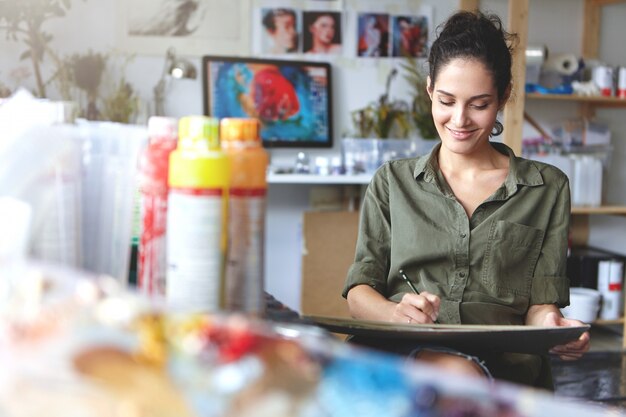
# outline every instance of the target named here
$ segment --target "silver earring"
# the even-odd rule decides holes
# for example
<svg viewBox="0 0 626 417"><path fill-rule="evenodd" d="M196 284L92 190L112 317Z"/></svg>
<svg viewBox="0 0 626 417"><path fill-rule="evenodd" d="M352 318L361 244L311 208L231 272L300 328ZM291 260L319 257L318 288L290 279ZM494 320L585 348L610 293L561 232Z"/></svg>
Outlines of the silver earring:
<svg viewBox="0 0 626 417"><path fill-rule="evenodd" d="M491 133L492 136L498 136L502 133L504 129L502 123L498 120L496 120L494 124L494 126Z"/></svg>

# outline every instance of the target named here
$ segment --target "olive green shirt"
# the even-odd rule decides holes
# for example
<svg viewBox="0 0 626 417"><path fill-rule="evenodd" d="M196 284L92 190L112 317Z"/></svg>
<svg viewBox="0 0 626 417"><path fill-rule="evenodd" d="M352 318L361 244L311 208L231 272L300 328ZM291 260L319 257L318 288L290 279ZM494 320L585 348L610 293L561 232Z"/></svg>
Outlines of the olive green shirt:
<svg viewBox="0 0 626 417"><path fill-rule="evenodd" d="M510 158L509 172L503 184L468 217L438 168L437 157L440 145L436 146L430 154L422 157L387 162L377 171L367 189L362 206L355 260L348 273L343 296L355 285L367 284L389 299L397 302L411 289L398 273L401 268L419 292L426 291L440 296L441 304L438 322L445 324L524 324L526 312L531 304L556 304L561 307L569 304L569 284L565 274L570 210L569 180L561 171L550 165L517 157L509 147L498 143L491 143L496 149Z"/></svg>

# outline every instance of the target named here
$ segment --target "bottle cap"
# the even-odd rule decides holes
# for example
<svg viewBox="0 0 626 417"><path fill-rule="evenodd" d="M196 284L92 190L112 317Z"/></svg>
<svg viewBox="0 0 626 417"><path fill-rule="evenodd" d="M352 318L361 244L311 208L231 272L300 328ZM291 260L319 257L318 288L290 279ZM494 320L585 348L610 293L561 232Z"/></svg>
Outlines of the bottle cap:
<svg viewBox="0 0 626 417"><path fill-rule="evenodd" d="M155 116L151 116L148 121L148 131L149 137L154 138L176 139L178 135L178 122L176 118L169 117Z"/></svg>
<svg viewBox="0 0 626 417"><path fill-rule="evenodd" d="M218 132L219 128L219 121L215 118L204 116L185 116L180 119L178 127L179 138L180 142L183 147L190 146L194 146L195 144L204 142L209 149L220 149L220 144Z"/></svg>
<svg viewBox="0 0 626 417"><path fill-rule="evenodd" d="M260 141L260 124L257 118L222 118L220 125L220 135L222 142L241 141Z"/></svg>

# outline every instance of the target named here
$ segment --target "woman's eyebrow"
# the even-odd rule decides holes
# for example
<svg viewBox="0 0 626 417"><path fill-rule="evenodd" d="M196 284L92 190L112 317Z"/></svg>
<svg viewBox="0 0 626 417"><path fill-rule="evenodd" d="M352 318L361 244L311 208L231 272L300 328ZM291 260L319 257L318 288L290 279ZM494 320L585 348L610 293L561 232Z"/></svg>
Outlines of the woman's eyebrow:
<svg viewBox="0 0 626 417"><path fill-rule="evenodd" d="M470 97L470 100L482 99L483 98L488 98L492 97L492 95L488 93L483 93L485 94L481 94ZM435 92L451 97L456 97L451 93L447 92L444 90L439 89Z"/></svg>

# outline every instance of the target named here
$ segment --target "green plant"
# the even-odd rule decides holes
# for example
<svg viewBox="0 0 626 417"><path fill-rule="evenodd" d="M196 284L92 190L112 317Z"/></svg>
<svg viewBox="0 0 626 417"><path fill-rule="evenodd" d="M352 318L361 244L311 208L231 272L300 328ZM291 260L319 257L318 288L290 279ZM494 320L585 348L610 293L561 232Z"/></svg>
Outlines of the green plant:
<svg viewBox="0 0 626 417"><path fill-rule="evenodd" d="M438 136L432 116L431 108L432 104L431 100L427 92L427 78L421 70L417 59L413 57L406 57L401 66L405 71L404 78L411 87L411 93L412 97L410 115L411 119L418 130L422 138L427 139L434 139Z"/></svg>
<svg viewBox="0 0 626 417"><path fill-rule="evenodd" d="M103 99L103 107L101 115L104 120L107 120L120 123L130 123L133 116L137 113L139 106L139 100L130 84L126 82L125 78L122 78L111 95Z"/></svg>
<svg viewBox="0 0 626 417"><path fill-rule="evenodd" d="M383 139L392 137L401 138L407 138L410 131L409 112L409 108L406 102L399 100L389 100L389 94L390 86L393 79L397 74L397 69L393 68L387 77L385 93L381 95L377 102L371 103L366 107L353 111L351 114L353 125L355 130L354 137L366 138L373 137Z"/></svg>
<svg viewBox="0 0 626 417"><path fill-rule="evenodd" d="M46 97L46 82L42 76L41 66L45 53L50 54L58 62L49 45L54 36L42 30L43 25L48 19L56 17L63 17L71 7L71 0L0 0L0 30L5 30L7 39L26 43L27 49L20 56L21 61L28 59L32 62L38 94L41 98Z"/></svg>

